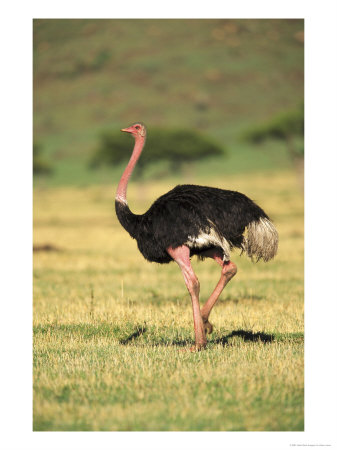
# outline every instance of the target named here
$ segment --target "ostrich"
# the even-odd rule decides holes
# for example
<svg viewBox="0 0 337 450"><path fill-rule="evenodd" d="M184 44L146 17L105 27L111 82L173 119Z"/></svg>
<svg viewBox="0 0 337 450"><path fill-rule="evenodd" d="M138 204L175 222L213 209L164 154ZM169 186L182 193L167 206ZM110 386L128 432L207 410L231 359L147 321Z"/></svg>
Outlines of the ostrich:
<svg viewBox="0 0 337 450"><path fill-rule="evenodd" d="M278 244L278 233L266 213L248 197L238 192L196 185L179 185L157 199L145 214L139 215L132 213L128 205L126 196L128 181L141 154L146 140L146 128L143 123L138 122L120 131L130 133L135 139L134 149L118 185L115 201L116 214L121 224L137 242L139 250L148 261L164 264L175 261L180 268L187 288L191 296L195 337L195 344L190 351L198 351L206 347L206 335L214 330L208 319L211 311L224 288L237 272L237 266L230 259L230 250L235 247L246 253L253 261L261 259L267 262L276 255ZM194 254L202 259L206 257L214 259L221 267L220 278L214 290L202 308L200 310L199 299L200 285L191 265L190 259Z"/></svg>

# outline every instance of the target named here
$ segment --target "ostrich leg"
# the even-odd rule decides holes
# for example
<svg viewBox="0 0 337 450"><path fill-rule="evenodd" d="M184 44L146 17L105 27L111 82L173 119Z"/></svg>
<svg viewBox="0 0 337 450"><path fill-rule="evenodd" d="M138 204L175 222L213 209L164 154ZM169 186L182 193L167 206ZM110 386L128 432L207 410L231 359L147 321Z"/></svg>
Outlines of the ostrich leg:
<svg viewBox="0 0 337 450"><path fill-rule="evenodd" d="M221 250L214 249L203 252L203 256L212 258L222 267L220 280L219 281L213 292L201 310L201 314L204 326L205 332L209 334L213 332L213 326L208 320L210 313L212 309L219 297L222 291L227 284L234 276L237 272L237 268L235 264L231 261L223 261L223 256Z"/></svg>
<svg viewBox="0 0 337 450"><path fill-rule="evenodd" d="M184 279L186 285L191 297L193 314L195 337L195 347L191 347L191 351L198 351L206 346L206 337L202 318L200 310L199 299L200 285L191 265L190 260L190 251L188 247L183 245L174 249L170 247L166 250L169 254L178 264L182 272Z"/></svg>

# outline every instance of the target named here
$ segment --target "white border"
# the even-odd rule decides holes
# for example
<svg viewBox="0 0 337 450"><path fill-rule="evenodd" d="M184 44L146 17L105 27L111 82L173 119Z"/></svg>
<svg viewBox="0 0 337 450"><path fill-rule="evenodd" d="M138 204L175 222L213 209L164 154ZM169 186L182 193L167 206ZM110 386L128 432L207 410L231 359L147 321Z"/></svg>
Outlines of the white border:
<svg viewBox="0 0 337 450"><path fill-rule="evenodd" d="M44 1L8 2L2 9L1 45L2 49L1 85L5 90L2 100L2 135L1 168L2 217L1 221L2 257L2 335L1 409L3 413L1 439L3 449L56 449L106 449L117 448L158 449L184 448L205 449L215 445L219 448L238 449L287 449L292 444L308 445L327 444L336 447L336 349L335 345L336 297L336 214L336 125L337 35L335 0L322 0L318 2L287 0L281 2L241 0L233 2L184 2L172 1L161 6L145 1L112 2L108 1L84 1L80 2L59 0L53 3ZM306 41L305 46L306 68L306 320L306 411L305 432L163 433L32 432L31 411L31 244L32 226L31 161L32 123L31 90L32 82L31 59L32 18L97 18L305 18Z"/></svg>

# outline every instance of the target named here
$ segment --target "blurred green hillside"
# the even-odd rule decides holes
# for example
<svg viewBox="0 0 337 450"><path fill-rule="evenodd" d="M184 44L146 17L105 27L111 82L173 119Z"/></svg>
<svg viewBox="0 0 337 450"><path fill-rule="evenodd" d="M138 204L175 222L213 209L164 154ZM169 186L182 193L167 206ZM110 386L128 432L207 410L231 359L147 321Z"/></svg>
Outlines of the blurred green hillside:
<svg viewBox="0 0 337 450"><path fill-rule="evenodd" d="M103 129L117 130L136 121L145 121L151 134L151 127L171 127L198 130L208 135L228 149L229 157L200 162L193 168L198 176L216 175L245 171L287 168L291 164L286 149L281 143L267 143L257 148L240 140L240 136L246 129L273 117L277 114L297 107L303 99L303 39L304 20L219 20L72 20L36 19L34 24L34 141L40 145L54 169L48 184L85 184L117 180L121 172L121 167L89 171L88 161L97 144L99 135Z"/></svg>

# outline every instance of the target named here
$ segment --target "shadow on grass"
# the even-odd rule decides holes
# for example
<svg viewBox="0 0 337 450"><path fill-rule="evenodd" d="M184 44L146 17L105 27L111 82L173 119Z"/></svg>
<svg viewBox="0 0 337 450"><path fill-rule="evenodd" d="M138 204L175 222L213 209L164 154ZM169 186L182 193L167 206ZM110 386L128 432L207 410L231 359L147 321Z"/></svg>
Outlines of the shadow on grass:
<svg viewBox="0 0 337 450"><path fill-rule="evenodd" d="M257 332L255 333L251 331L241 330L243 329L239 330L236 330L230 333L229 335L220 337L214 340L210 341L211 342L217 344L221 344L224 346L229 345L229 339L236 336L240 337L246 342L257 342L259 341L263 343L270 343L274 341L275 340L275 336L271 334L261 333L263 332Z"/></svg>
<svg viewBox="0 0 337 450"><path fill-rule="evenodd" d="M140 326L142 327L138 327L137 330L130 335L126 338L119 341L120 344L125 345L126 345L146 332L147 329L146 326Z"/></svg>
<svg viewBox="0 0 337 450"><path fill-rule="evenodd" d="M254 333L250 331L240 330L233 330L230 334L220 337L213 339L208 340L208 344L220 344L224 346L230 346L233 344L229 340L233 337L237 336L242 338L246 342L255 342L270 343L275 340L275 336L271 334L268 334L260 332ZM195 344L193 340L177 340L172 342L172 345L179 346L186 346Z"/></svg>
<svg viewBox="0 0 337 450"><path fill-rule="evenodd" d="M255 332L239 329L240 330L235 330L228 334L219 337L209 338L208 344L220 344L223 346L232 346L236 344L231 341L231 338L237 337L241 338L244 342L260 342L264 344L271 343L275 341L282 342L290 341L296 343L304 342L304 337L303 333L270 334L261 332ZM166 340L162 337L161 342L151 342L151 336L149 336L150 340L143 344L156 347L162 345L184 347L194 345L194 339L180 339ZM147 330L147 326L139 326L131 335L119 341L123 345L127 345L134 341L139 337L143 335Z"/></svg>

